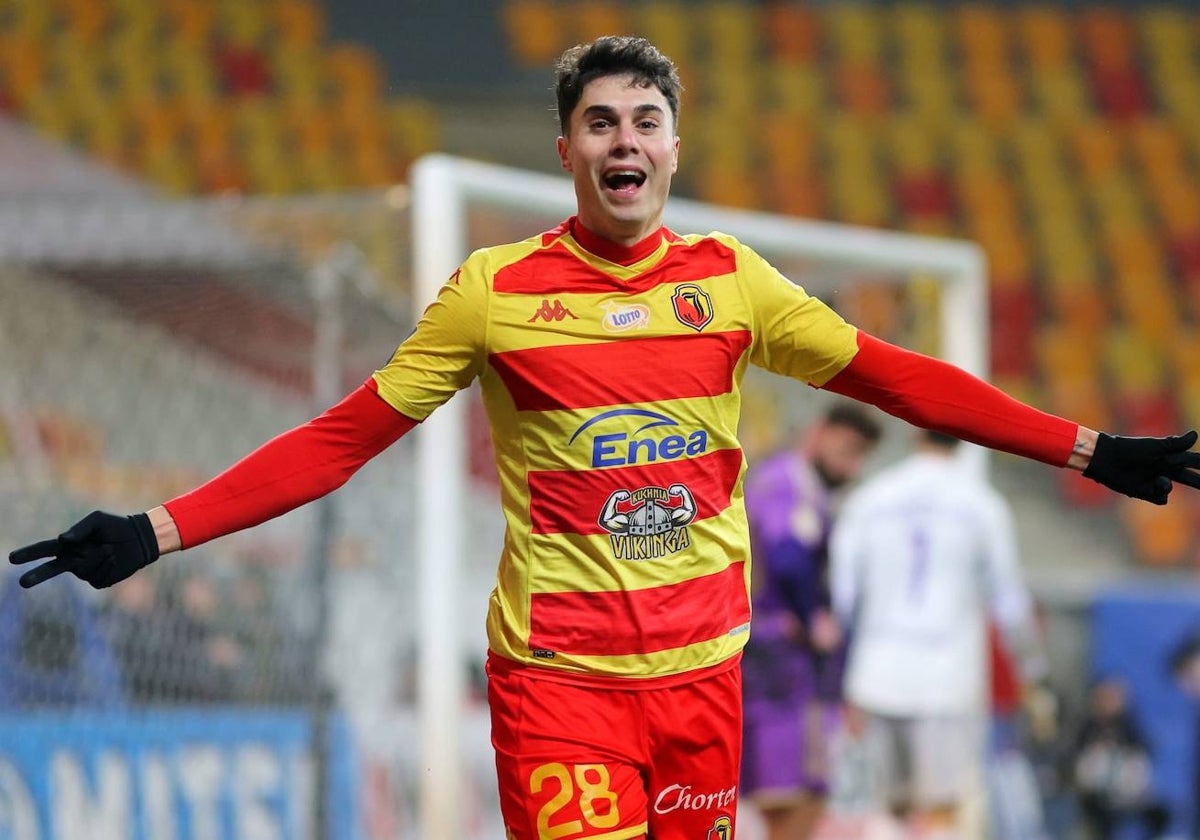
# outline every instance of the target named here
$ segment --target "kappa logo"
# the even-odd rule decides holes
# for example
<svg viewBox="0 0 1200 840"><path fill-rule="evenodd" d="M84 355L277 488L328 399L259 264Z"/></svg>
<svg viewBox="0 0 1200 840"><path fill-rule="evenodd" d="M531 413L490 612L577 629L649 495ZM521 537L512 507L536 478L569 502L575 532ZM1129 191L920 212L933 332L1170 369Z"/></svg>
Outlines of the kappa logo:
<svg viewBox="0 0 1200 840"><path fill-rule="evenodd" d="M598 519L598 524L609 533L611 549L618 560L651 560L682 551L691 545L687 525L695 519L697 511L694 496L684 484L676 483L668 487L648 486L634 490L620 489L610 494Z"/></svg>
<svg viewBox="0 0 1200 840"><path fill-rule="evenodd" d="M677 319L683 324L694 329L699 332L713 320L714 312L710 296L696 284L683 284L675 287L671 300L672 308Z"/></svg>
<svg viewBox="0 0 1200 840"><path fill-rule="evenodd" d="M605 312L602 318L602 327L609 332L623 332L631 330L643 330L647 328L650 320L650 308L643 304L620 304L610 301L603 304Z"/></svg>
<svg viewBox="0 0 1200 840"><path fill-rule="evenodd" d="M540 319L549 322L554 322L561 321L568 317L573 320L579 319L571 310L565 307L559 299L554 299L552 304L549 299L543 299L541 305L528 320L529 324L535 322Z"/></svg>

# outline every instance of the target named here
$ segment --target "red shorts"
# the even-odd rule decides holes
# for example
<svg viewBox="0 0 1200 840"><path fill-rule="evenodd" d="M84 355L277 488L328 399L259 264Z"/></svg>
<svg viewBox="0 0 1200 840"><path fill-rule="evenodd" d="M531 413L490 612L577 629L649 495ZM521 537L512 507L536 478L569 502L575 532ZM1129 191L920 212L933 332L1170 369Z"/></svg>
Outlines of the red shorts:
<svg viewBox="0 0 1200 840"><path fill-rule="evenodd" d="M705 672L692 681L656 687L615 687L577 684L540 676L535 669L496 659L488 662L488 690L502 814L510 840L573 840L579 838L622 840L651 836L656 840L733 840L741 743L741 670L736 661L715 673Z"/></svg>

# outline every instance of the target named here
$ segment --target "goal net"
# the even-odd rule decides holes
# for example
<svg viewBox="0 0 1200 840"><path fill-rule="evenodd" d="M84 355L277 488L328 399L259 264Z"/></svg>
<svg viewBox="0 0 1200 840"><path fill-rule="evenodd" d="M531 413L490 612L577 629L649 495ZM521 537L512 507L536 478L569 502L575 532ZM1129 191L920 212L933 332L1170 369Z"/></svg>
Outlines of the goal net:
<svg viewBox="0 0 1200 840"><path fill-rule="evenodd" d="M501 836L483 691L484 615L502 539L488 434L476 395L462 394L328 498L269 523L165 559L113 589L96 593L69 579L22 591L5 563L0 585L0 837L278 838L282 840L473 840ZM142 510L191 487L340 398L386 361L425 305L469 250L546 231L575 210L567 180L435 155L416 165L410 185L350 195L295 198L172 200L137 194L0 198L0 505L0 540L7 549L52 536L91 509ZM724 231L757 249L783 272L869 331L984 373L986 329L982 262L976 248L960 243L731 211L675 199L666 220L679 233ZM751 375L746 384L742 436L751 460L777 445L822 402L823 394L771 375Z"/></svg>

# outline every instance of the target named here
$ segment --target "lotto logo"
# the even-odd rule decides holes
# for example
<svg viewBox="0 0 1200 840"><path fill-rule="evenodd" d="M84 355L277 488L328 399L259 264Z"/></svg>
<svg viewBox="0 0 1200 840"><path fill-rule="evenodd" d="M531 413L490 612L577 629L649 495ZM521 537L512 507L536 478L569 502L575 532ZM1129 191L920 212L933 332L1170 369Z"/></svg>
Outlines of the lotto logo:
<svg viewBox="0 0 1200 840"><path fill-rule="evenodd" d="M569 309L565 307L559 299L555 299L552 304L549 299L543 299L541 306L535 311L532 317L528 319L529 324L535 322L540 319L549 322L554 322L561 321L568 317L574 320L578 317Z"/></svg>

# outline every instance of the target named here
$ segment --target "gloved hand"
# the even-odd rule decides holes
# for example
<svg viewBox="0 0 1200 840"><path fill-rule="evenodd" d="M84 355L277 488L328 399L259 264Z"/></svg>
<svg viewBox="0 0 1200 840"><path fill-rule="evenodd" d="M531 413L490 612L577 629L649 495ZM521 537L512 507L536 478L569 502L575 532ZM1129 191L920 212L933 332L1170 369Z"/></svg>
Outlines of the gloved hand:
<svg viewBox="0 0 1200 840"><path fill-rule="evenodd" d="M10 563L19 565L46 558L52 559L25 572L18 581L22 587L29 588L67 571L96 588L109 587L159 558L159 549L153 526L145 512L127 516L95 511L85 517L55 539L38 542L15 550L9 554Z"/></svg>
<svg viewBox="0 0 1200 840"><path fill-rule="evenodd" d="M1128 496L1161 505L1166 504L1173 480L1200 489L1200 452L1189 451L1197 441L1198 433L1194 430L1182 435L1163 437L1133 437L1113 436L1100 431L1092 459L1082 474L1111 489Z"/></svg>

